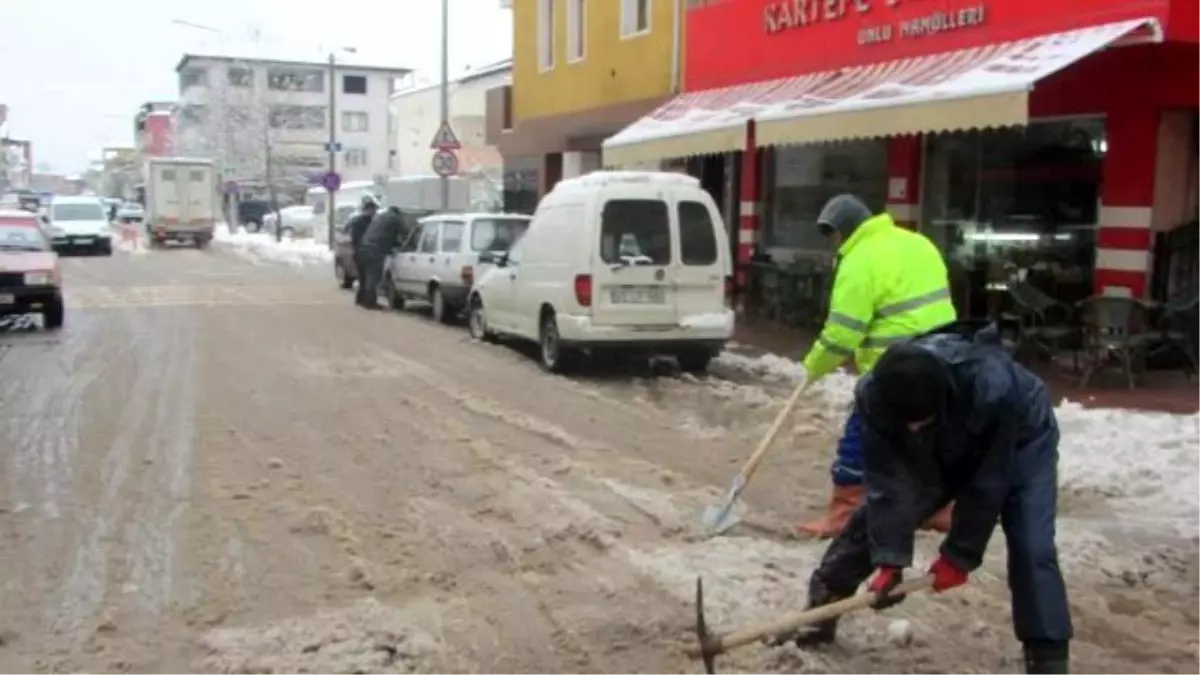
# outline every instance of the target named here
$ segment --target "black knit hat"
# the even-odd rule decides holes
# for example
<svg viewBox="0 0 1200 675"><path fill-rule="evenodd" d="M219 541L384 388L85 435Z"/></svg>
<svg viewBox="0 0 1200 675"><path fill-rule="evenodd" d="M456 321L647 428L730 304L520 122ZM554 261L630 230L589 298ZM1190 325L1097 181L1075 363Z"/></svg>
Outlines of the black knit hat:
<svg viewBox="0 0 1200 675"><path fill-rule="evenodd" d="M868 399L872 414L885 418L892 424L901 425L925 420L940 415L946 406L951 390L949 374L944 364L929 351L913 344L903 343L890 347L880 359L872 371Z"/></svg>

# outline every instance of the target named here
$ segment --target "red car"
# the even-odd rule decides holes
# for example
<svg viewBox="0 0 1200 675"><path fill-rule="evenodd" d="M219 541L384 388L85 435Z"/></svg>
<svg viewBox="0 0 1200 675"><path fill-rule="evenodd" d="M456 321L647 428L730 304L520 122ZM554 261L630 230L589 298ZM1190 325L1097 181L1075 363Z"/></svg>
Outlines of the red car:
<svg viewBox="0 0 1200 675"><path fill-rule="evenodd" d="M61 328L64 322L64 306L62 292L61 273L58 257L38 222L36 215L20 211L0 211L0 328L23 327L30 324L32 314L42 314L44 328L51 331Z"/></svg>

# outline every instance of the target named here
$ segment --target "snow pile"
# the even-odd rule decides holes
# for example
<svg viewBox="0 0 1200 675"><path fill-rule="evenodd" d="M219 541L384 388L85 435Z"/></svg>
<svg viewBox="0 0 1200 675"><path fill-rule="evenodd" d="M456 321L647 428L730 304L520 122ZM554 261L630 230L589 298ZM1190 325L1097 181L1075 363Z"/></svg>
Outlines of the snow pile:
<svg viewBox="0 0 1200 675"><path fill-rule="evenodd" d="M1085 408L1079 404L1064 400L1056 409L1061 432L1059 474L1062 492L1074 495L1095 497L1119 511L1124 520L1131 519L1146 527L1194 531L1200 521L1200 493L1195 489L1200 477L1200 414L1183 415L1104 408ZM777 382L798 382L803 376L803 367L797 362L772 354L752 356L725 351L716 360L722 365ZM839 370L822 379L810 394L831 412L839 411L843 416L852 402L855 377Z"/></svg>
<svg viewBox="0 0 1200 675"><path fill-rule="evenodd" d="M1200 500L1196 488L1200 473L1197 457L1200 453L1200 415L1184 415L1139 412L1120 409L1086 409L1076 403L1065 401L1056 409L1061 433L1059 472L1063 490L1097 495L1129 517L1149 525L1178 526L1194 532L1199 520Z"/></svg>
<svg viewBox="0 0 1200 675"><path fill-rule="evenodd" d="M217 226L214 237L215 241L230 247L236 252L255 261L262 261L299 266L331 262L334 254L324 245L309 239L294 239L285 237L278 242L272 234L262 233L249 233L243 228L238 228L236 232L231 232L227 226Z"/></svg>

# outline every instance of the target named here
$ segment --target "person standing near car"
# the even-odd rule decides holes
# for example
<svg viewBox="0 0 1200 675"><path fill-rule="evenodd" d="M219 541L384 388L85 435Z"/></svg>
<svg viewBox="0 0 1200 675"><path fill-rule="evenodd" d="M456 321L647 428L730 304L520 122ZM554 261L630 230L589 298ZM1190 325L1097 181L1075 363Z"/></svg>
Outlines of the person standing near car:
<svg viewBox="0 0 1200 675"><path fill-rule="evenodd" d="M361 244L358 248L359 284L357 304L367 309L379 309L378 296L378 287L382 280L384 264L388 256L399 242L399 238L404 230L403 218L398 208L393 206L374 215L362 238Z"/></svg>
<svg viewBox="0 0 1200 675"><path fill-rule="evenodd" d="M359 288L356 294L356 304L363 305L364 294L362 281L367 267L363 254L362 243L365 234L371 222L378 210L378 203L372 195L366 195L362 198L359 211L349 220L348 227L350 233L356 273L360 280Z"/></svg>

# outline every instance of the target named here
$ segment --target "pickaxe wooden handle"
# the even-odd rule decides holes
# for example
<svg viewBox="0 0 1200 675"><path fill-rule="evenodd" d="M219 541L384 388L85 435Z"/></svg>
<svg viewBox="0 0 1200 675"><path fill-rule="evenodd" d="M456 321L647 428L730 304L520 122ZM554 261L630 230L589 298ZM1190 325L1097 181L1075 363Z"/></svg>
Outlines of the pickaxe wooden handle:
<svg viewBox="0 0 1200 675"><path fill-rule="evenodd" d="M697 623L698 643L685 646L684 651L690 658L702 658L709 673L714 672L713 660L716 655L771 637L793 631L801 627L838 617L845 613L870 606L876 599L875 594L867 592L858 594L849 598L803 611L792 612L770 622L720 635L709 635L704 620L702 602L703 597L701 581L697 579ZM916 593L932 587L933 577L926 575L900 584L892 591L893 595Z"/></svg>

